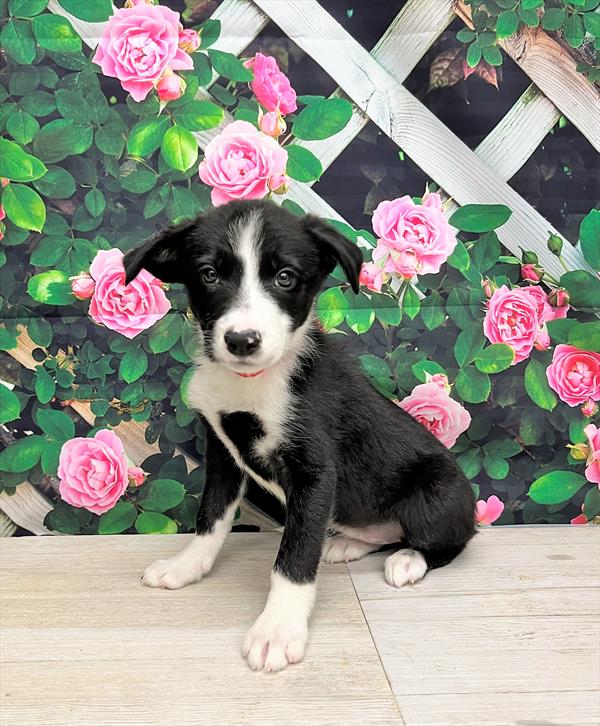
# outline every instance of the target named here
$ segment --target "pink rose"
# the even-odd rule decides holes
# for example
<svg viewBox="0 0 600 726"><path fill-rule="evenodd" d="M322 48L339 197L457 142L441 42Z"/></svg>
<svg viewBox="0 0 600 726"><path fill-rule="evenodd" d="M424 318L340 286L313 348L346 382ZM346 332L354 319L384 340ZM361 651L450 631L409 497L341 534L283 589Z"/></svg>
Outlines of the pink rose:
<svg viewBox="0 0 600 726"><path fill-rule="evenodd" d="M410 251L418 258L421 274L436 273L456 247L456 238L443 213L441 199L438 194L428 194L420 205L415 204L408 195L394 200L381 202L373 214L372 225L376 234L389 248L402 252Z"/></svg>
<svg viewBox="0 0 600 726"><path fill-rule="evenodd" d="M193 62L190 56L179 47L180 15L167 7L140 2L132 7L119 9L109 19L104 28L93 62L101 66L103 74L119 79L124 90L129 92L134 100L138 102L144 100L168 67L174 70L193 70Z"/></svg>
<svg viewBox="0 0 600 726"><path fill-rule="evenodd" d="M514 365L527 358L531 352L536 342L540 345L549 344L549 339L542 326L538 304L538 300L529 292L540 288L515 288L511 290L504 285L494 291L488 302L486 314L483 323L483 332L491 343L504 343L510 346L515 352Z"/></svg>
<svg viewBox="0 0 600 726"><path fill-rule="evenodd" d="M75 507L83 507L96 514L102 514L112 508L123 494L128 485L127 462L122 442L112 431L105 429L97 432L93 438L76 437L64 443L60 452L58 472L60 497L65 501Z"/></svg>
<svg viewBox="0 0 600 726"><path fill-rule="evenodd" d="M524 280L528 280L534 283L540 282L543 276L544 272L539 266L532 263L528 263L521 266L521 275Z"/></svg>
<svg viewBox="0 0 600 726"><path fill-rule="evenodd" d="M476 504L476 523L483 525L490 525L499 518L504 510L504 505L497 496L493 495L486 500L478 500Z"/></svg>
<svg viewBox="0 0 600 726"><path fill-rule="evenodd" d="M582 506L582 514L581 514L574 518L570 520L570 524L574 526L586 525L588 523L588 519L583 511L583 504Z"/></svg>
<svg viewBox="0 0 600 726"><path fill-rule="evenodd" d="M199 49L201 43L199 33L192 29L187 29L181 30L180 28L179 35L179 42L178 44L180 49L187 53L192 53Z"/></svg>
<svg viewBox="0 0 600 726"><path fill-rule="evenodd" d="M260 129L265 134L274 138L277 138L285 132L287 127L285 120L279 111L273 111L265 114L260 111L258 121Z"/></svg>
<svg viewBox="0 0 600 726"><path fill-rule="evenodd" d="M98 252L90 267L90 272L95 282L95 288L89 309L89 313L93 320L131 339L153 325L167 313L171 306L160 281L147 271L143 269L130 284L125 287L125 273L123 263L123 254L118 248L106 251L102 250Z"/></svg>
<svg viewBox="0 0 600 726"><path fill-rule="evenodd" d="M400 251L393 250L390 252L389 259L395 272L400 275L403 279L411 279L421 271L422 265L416 253L412 250Z"/></svg>
<svg viewBox="0 0 600 726"><path fill-rule="evenodd" d="M550 298L542 288L536 285L531 285L519 289L523 290L527 294L534 298L538 305L538 315L542 324L552 320L566 318L570 306L567 301L560 306L556 307L550 303Z"/></svg>
<svg viewBox="0 0 600 726"><path fill-rule="evenodd" d="M87 274L83 273L79 275L71 278L71 288L74 295L78 300L85 300L91 297L95 288L95 283L92 277Z"/></svg>
<svg viewBox="0 0 600 726"><path fill-rule="evenodd" d="M363 263L360 274L359 279L360 284L375 292L381 292L383 282L385 273L379 266L373 263Z"/></svg>
<svg viewBox="0 0 600 726"><path fill-rule="evenodd" d="M497 288L496 284L488 278L482 278L481 284L482 290L486 298L490 299Z"/></svg>
<svg viewBox="0 0 600 726"><path fill-rule="evenodd" d="M156 86L158 96L161 101L168 101L177 100L184 93L186 85L184 80L175 74L167 71L159 81Z"/></svg>
<svg viewBox="0 0 600 726"><path fill-rule="evenodd" d="M416 385L411 394L397 404L423 425L448 448L452 447L460 434L468 429L471 421L471 416L459 403L451 398L444 386L439 385L440 381Z"/></svg>
<svg viewBox="0 0 600 726"><path fill-rule="evenodd" d="M255 57L247 61L243 64L254 72L254 78L250 85L253 92L260 104L269 111L275 111L279 109L284 115L297 111L296 94L285 74L281 72L274 57L256 53Z"/></svg>
<svg viewBox="0 0 600 726"><path fill-rule="evenodd" d="M585 471L585 476L588 481L595 483L600 487L600 428L592 424L590 424L583 429L589 443L589 452L587 460L587 465Z"/></svg>
<svg viewBox="0 0 600 726"><path fill-rule="evenodd" d="M565 308L568 310L570 306L570 296L567 290L563 288L556 288L552 289L548 296L548 302L551 308ZM561 317L566 317L566 314Z"/></svg>
<svg viewBox="0 0 600 726"><path fill-rule="evenodd" d="M210 141L205 150L205 156L199 168L200 180L213 187L211 197L215 207L235 199L259 199L264 197L271 191L277 190L286 183L285 171L287 162L287 152L272 138L260 132L250 122L239 120L228 124L221 133Z"/></svg>
<svg viewBox="0 0 600 726"><path fill-rule="evenodd" d="M127 472L129 481L132 485L137 487L141 486L144 482L146 477L146 473L139 467L129 467Z"/></svg>
<svg viewBox="0 0 600 726"><path fill-rule="evenodd" d="M560 344L555 347L552 361L546 372L549 385L558 395L560 399L572 407L586 402L590 399L594 401L600 401L600 354L581 350L569 345Z"/></svg>

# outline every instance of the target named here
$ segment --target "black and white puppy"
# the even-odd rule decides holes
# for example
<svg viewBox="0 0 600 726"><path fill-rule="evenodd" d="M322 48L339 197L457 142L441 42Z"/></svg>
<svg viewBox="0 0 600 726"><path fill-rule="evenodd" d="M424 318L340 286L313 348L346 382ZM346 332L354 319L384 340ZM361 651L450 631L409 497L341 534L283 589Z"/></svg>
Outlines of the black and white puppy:
<svg viewBox="0 0 600 726"><path fill-rule="evenodd" d="M313 313L313 302L325 278L339 262L355 292L362 260L360 250L330 226L311 215L301 219L270 202L233 202L202 214L196 221L167 229L124 257L128 282L144 267L163 281L185 284L202 342L188 396L207 427L206 484L197 520L197 536L178 556L151 564L142 577L145 585L175 589L199 580L210 571L230 529L248 477L253 479L286 504L286 522L265 608L248 634L242 650L251 668L275 671L302 659L307 643L309 618L315 601L316 577L321 558L330 563L356 560L386 544L402 542L404 547L385 559L385 580L396 588L420 580L429 569L444 565L457 556L474 533L474 495L451 453L407 413L378 394L333 337L320 331Z"/></svg>

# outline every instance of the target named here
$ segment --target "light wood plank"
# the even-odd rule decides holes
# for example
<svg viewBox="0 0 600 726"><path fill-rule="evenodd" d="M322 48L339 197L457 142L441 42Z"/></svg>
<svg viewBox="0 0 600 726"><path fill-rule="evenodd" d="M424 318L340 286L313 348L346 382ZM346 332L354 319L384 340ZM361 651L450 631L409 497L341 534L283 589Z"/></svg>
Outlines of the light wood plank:
<svg viewBox="0 0 600 726"><path fill-rule="evenodd" d="M279 541L278 535L232 534L216 567L206 581L173 593L142 587L138 574L151 559L179 551L187 536L89 537L19 540L15 545L1 543L2 587L2 726L42 723L53 725L142 724L146 726L173 724L233 725L310 724L338 726L341 718L349 726L402 724L345 566L333 567L321 577L319 600L313 620L309 649L304 662L279 674L251 673L240 654L243 635L263 606L268 587L269 573Z"/></svg>
<svg viewBox="0 0 600 726"><path fill-rule="evenodd" d="M0 492L0 510L6 514L14 523L35 535L60 534L47 529L43 523L46 515L54 507L43 493L38 490L27 480L18 485L14 493L10 495L4 491Z"/></svg>
<svg viewBox="0 0 600 726"><path fill-rule="evenodd" d="M470 724L592 724L600 720L598 647L600 632L600 528L546 527L493 527L482 530L459 558L446 567L431 572L420 584L398 590L387 586L382 577L384 552L349 565L353 582L407 726Z"/></svg>
<svg viewBox="0 0 600 726"><path fill-rule="evenodd" d="M544 267L553 274L560 276L562 269L557 259L548 253L546 244L549 232L559 233L541 215L504 182L420 102L379 65L346 31L313 0L255 0L256 4L278 24L282 30L315 60L339 85L357 105L433 179L460 204L475 203L486 204L505 203L514 211L511 218L498 232L501 240L513 253L520 253L519 245L526 239L529 248L537 252ZM579 250L567 243L562 254L570 268L590 269ZM330 52L335 45L336 53Z"/></svg>
<svg viewBox="0 0 600 726"><path fill-rule="evenodd" d="M584 135L596 150L600 151L600 90L583 75L576 70L576 61L564 47L540 28L523 27L520 32L500 42L501 46L543 92ZM462 1L458 0L456 7L457 14L472 28L470 9Z"/></svg>

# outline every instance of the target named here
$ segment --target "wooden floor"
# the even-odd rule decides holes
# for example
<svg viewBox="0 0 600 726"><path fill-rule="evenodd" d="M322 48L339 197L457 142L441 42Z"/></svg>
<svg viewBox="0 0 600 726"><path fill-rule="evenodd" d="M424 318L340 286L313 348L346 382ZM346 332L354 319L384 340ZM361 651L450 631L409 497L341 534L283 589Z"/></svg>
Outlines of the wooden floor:
<svg viewBox="0 0 600 726"><path fill-rule="evenodd" d="M150 560L178 551L187 536L13 538L0 540L1 691L0 724L7 726L75 724L83 726L126 725L271 726L456 725L575 726L600 724L599 672L600 528L494 528L480 533L468 550L449 567L430 573L422 583L398 591L388 587L382 577L383 554L350 565L322 566L318 605L313 617L310 645L304 662L278 674L252 673L239 654L244 634L262 608L279 536L275 534L232 534L212 574L204 582L175 592L146 589L138 577Z"/></svg>

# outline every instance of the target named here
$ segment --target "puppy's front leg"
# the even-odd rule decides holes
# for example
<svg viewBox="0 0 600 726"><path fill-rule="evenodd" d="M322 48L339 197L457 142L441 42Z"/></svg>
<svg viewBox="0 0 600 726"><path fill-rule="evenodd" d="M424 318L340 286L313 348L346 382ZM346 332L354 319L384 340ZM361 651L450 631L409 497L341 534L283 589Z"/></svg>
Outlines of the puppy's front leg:
<svg viewBox="0 0 600 726"><path fill-rule="evenodd" d="M303 482L293 489L287 503L286 523L278 555L271 576L271 587L265 608L248 633L242 649L250 667L255 670L277 671L303 659L308 639L308 621L314 605L316 594L316 577L322 548L331 509L333 493L333 478L330 473L309 484Z"/></svg>
<svg viewBox="0 0 600 726"><path fill-rule="evenodd" d="M177 555L171 558L156 561L146 569L142 578L144 584L151 587L162 587L168 589L177 589L199 580L210 571L231 527L238 504L243 494L244 475L215 434L207 426L206 471L206 482L197 518L196 534L193 540Z"/></svg>

